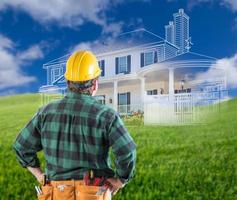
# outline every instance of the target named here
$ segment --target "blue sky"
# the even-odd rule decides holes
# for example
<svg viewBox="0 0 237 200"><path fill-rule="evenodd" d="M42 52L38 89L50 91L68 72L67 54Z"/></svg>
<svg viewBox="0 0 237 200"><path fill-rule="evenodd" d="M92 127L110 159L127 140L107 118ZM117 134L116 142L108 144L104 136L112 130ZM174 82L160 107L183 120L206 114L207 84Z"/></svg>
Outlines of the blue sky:
<svg viewBox="0 0 237 200"><path fill-rule="evenodd" d="M46 84L46 73L42 66L44 63L68 53L79 46L86 47L94 44L103 38L110 38L120 33L140 28L145 28L163 37L165 32L164 27L172 18L173 13L177 12L179 8L183 8L190 18L190 33L193 44L192 51L218 58L229 66L232 84L231 85L232 89L231 94L237 95L236 89L237 87L237 57L237 0L131 0L69 0L65 1L55 0L48 0L43 3L39 0L0 0L0 95L5 95L18 93L37 92L40 86Z"/></svg>

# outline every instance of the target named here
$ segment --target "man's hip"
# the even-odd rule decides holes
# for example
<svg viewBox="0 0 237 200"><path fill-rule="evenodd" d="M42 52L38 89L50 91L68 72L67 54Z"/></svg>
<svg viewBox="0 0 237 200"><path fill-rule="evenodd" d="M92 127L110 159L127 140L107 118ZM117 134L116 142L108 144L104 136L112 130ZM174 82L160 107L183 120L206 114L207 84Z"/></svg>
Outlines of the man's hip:
<svg viewBox="0 0 237 200"><path fill-rule="evenodd" d="M111 198L111 194L110 189L107 188L103 186L95 186L85 185L85 182L82 180L67 180L65 181L51 181L46 184L48 185L42 186L42 191L43 192L38 195L38 200L110 200Z"/></svg>

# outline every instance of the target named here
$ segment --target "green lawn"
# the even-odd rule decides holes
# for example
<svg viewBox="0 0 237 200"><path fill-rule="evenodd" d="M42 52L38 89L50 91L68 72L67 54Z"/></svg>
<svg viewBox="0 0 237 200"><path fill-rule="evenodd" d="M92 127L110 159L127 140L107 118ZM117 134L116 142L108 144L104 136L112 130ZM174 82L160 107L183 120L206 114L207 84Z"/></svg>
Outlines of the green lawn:
<svg viewBox="0 0 237 200"><path fill-rule="evenodd" d="M237 99L228 102L222 103L220 109L221 115L217 115L211 119L207 125L189 126L175 126L171 127L157 126L144 126L141 124L134 125L129 123L128 129L136 141L138 153L136 172L134 179L113 199L120 200L132 200L136 199L141 200L178 199L199 200L208 199L206 200L217 199L223 200L228 199L237 199ZM0 98L0 108L1 112L0 119L0 200L27 200L36 199L36 195L34 189L35 180L27 171L21 168L16 160L11 146L20 129L24 126L40 105L40 96L35 94L23 95ZM44 159L41 153L39 158Z"/></svg>

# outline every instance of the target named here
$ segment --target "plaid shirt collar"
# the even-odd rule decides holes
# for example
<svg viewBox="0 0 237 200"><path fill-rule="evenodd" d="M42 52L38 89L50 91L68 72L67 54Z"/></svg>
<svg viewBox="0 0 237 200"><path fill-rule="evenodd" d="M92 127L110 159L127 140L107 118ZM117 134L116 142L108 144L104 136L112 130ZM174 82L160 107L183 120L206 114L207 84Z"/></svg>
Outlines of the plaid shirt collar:
<svg viewBox="0 0 237 200"><path fill-rule="evenodd" d="M86 94L82 94L69 91L68 91L66 95L67 98L79 99L83 99L88 100L95 101L95 98L92 96Z"/></svg>

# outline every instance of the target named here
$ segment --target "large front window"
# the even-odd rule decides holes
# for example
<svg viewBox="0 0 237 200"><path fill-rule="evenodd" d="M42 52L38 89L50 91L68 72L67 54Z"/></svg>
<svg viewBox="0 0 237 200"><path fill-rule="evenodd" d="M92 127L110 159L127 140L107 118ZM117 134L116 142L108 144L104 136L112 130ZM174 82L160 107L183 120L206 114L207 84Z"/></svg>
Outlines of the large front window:
<svg viewBox="0 0 237 200"><path fill-rule="evenodd" d="M118 110L120 114L128 114L130 111L130 92L126 92L128 93L119 93L118 96Z"/></svg>
<svg viewBox="0 0 237 200"><path fill-rule="evenodd" d="M127 105L128 104L127 93L122 93L120 94L119 95L118 104L121 105Z"/></svg>

